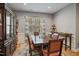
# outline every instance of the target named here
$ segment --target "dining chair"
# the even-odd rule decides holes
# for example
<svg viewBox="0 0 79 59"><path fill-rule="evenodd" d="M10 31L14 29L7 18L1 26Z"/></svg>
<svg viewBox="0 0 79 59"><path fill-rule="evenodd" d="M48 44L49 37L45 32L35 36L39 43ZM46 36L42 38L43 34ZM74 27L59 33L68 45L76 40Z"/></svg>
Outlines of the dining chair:
<svg viewBox="0 0 79 59"><path fill-rule="evenodd" d="M53 33L52 34L52 39L54 40L59 38L59 33L55 32Z"/></svg>
<svg viewBox="0 0 79 59"><path fill-rule="evenodd" d="M36 36L39 35L39 32L34 32L35 37Z"/></svg>
<svg viewBox="0 0 79 59"><path fill-rule="evenodd" d="M42 52L43 56L61 56L62 50L62 48L63 40L61 39L57 40L50 40L48 44L48 48L47 49L43 49Z"/></svg>
<svg viewBox="0 0 79 59"><path fill-rule="evenodd" d="M35 40L36 42L36 37L39 36L39 32L34 32Z"/></svg>
<svg viewBox="0 0 79 59"><path fill-rule="evenodd" d="M28 36L26 37L28 37L29 49L30 56L32 56L41 55L41 53L37 50L39 49L36 49L34 44L30 37Z"/></svg>

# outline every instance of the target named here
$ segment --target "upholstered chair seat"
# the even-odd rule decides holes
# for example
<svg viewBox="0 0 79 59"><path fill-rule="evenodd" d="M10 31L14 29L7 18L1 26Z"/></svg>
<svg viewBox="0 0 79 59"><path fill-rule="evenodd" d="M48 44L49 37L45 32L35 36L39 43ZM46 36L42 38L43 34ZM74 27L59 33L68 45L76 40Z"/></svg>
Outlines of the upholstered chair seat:
<svg viewBox="0 0 79 59"><path fill-rule="evenodd" d="M59 52L53 52L55 53L50 53L49 56L58 56ZM44 56L48 56L48 50L43 50L43 54Z"/></svg>
<svg viewBox="0 0 79 59"><path fill-rule="evenodd" d="M50 40L48 44L48 48L47 49L43 49L42 52L43 55L46 56L61 56L62 50L63 39L59 39L55 40Z"/></svg>

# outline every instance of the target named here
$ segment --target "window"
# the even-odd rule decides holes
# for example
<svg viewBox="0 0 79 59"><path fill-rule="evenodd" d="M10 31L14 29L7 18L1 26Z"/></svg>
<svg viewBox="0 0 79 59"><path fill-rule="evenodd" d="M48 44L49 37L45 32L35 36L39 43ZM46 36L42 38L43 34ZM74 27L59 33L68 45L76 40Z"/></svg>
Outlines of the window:
<svg viewBox="0 0 79 59"><path fill-rule="evenodd" d="M27 17L24 17L26 22L25 25L25 32L28 33L33 34L35 32L39 32L40 34L44 34L45 36L46 28L46 18L41 17L37 16L32 16L34 17L29 16L25 16Z"/></svg>

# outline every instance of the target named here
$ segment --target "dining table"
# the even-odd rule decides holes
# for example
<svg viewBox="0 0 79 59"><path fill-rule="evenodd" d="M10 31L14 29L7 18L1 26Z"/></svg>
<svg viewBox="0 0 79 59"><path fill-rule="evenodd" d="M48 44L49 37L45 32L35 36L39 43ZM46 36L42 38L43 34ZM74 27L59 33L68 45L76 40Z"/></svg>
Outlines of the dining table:
<svg viewBox="0 0 79 59"><path fill-rule="evenodd" d="M40 37L40 35L37 36L31 35L31 38L35 46L36 45L41 45L41 46L49 43L49 40L52 40L52 38L48 36L43 37L45 38ZM59 39L65 39L65 37L59 36L58 40Z"/></svg>

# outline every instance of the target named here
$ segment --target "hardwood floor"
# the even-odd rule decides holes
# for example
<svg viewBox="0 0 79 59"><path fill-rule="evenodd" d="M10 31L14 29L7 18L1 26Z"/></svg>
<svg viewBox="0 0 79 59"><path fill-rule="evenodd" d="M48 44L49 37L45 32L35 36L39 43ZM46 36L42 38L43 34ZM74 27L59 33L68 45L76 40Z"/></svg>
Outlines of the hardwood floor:
<svg viewBox="0 0 79 59"><path fill-rule="evenodd" d="M65 49L63 47L62 56L79 56L79 52L74 52L68 49L65 51Z"/></svg>
<svg viewBox="0 0 79 59"><path fill-rule="evenodd" d="M28 42L23 43L19 44L18 43L16 51L14 52L13 56L29 56L29 52L27 51L29 51L28 46ZM64 47L62 51L62 56L79 56L79 52L74 52L68 49L65 51Z"/></svg>
<svg viewBox="0 0 79 59"><path fill-rule="evenodd" d="M22 44L17 45L16 51L14 52L13 56L29 56L29 52L27 51L29 51L28 46L24 43L20 43Z"/></svg>

